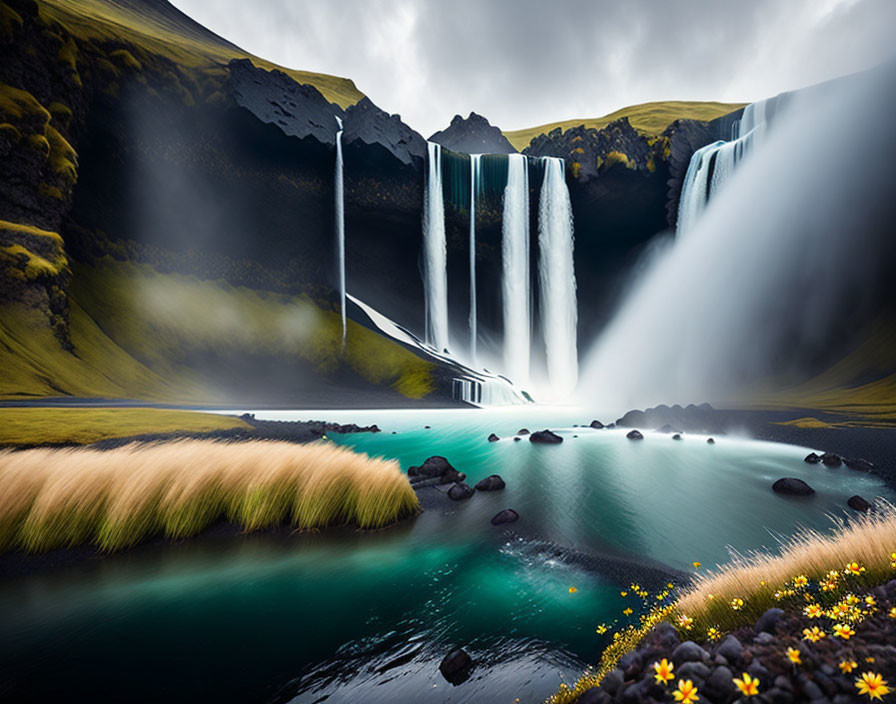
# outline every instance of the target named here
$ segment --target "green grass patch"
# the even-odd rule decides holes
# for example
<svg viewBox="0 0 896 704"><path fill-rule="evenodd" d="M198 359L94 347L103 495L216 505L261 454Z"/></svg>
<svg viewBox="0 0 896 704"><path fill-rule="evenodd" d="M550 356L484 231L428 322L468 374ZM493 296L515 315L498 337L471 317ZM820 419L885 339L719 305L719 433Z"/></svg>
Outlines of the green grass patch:
<svg viewBox="0 0 896 704"><path fill-rule="evenodd" d="M244 421L232 416L190 411L147 408L93 408L17 407L13 408L0 408L0 444L13 445L60 444L64 443L87 444L105 439L127 437L141 434L183 432L206 432L215 430L250 427Z"/></svg>
<svg viewBox="0 0 896 704"><path fill-rule="evenodd" d="M601 117L566 120L514 131L503 131L504 135L516 149L522 151L537 135L546 134L559 127L564 131L582 125L588 128L601 129L610 123L623 117L627 117L632 127L645 136L655 136L661 133L673 122L678 119L691 119L708 121L732 112L745 106L745 103L731 103L692 101L664 101L646 103L626 107Z"/></svg>

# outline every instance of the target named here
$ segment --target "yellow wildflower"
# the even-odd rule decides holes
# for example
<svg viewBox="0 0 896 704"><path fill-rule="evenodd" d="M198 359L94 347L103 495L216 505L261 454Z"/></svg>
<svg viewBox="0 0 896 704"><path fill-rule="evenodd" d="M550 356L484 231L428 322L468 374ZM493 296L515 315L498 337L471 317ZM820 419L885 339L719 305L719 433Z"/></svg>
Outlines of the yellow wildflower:
<svg viewBox="0 0 896 704"><path fill-rule="evenodd" d="M678 619L679 626L687 630L691 628L693 623L693 619L684 614L681 614Z"/></svg>
<svg viewBox="0 0 896 704"><path fill-rule="evenodd" d="M757 695L759 682L758 678L751 677L748 673L743 673L742 678L734 678L733 681L739 690L747 697Z"/></svg>
<svg viewBox="0 0 896 704"><path fill-rule="evenodd" d="M730 605L732 609L736 611L741 609L744 605L744 600L738 597L736 597L731 600Z"/></svg>
<svg viewBox="0 0 896 704"><path fill-rule="evenodd" d="M786 652L787 656L791 662L798 665L802 664L800 657L800 652L797 648L789 647Z"/></svg>
<svg viewBox="0 0 896 704"><path fill-rule="evenodd" d="M675 666L664 658L662 660L653 664L653 668L655 671L654 677L657 683L665 686L670 680L674 679L673 670Z"/></svg>
<svg viewBox="0 0 896 704"><path fill-rule="evenodd" d="M629 614L630 616L633 612L633 611L630 607L625 608L622 613L628 616Z"/></svg>
<svg viewBox="0 0 896 704"><path fill-rule="evenodd" d="M882 678L882 675L869 671L862 674L861 678L856 678L855 685L859 691L859 695L867 695L871 700L876 699L880 700L891 691L887 685L887 681Z"/></svg>
<svg viewBox="0 0 896 704"><path fill-rule="evenodd" d="M819 618L823 615L824 611L820 605L816 604L810 604L804 608L804 614L810 618Z"/></svg>
<svg viewBox="0 0 896 704"><path fill-rule="evenodd" d="M876 601L873 596L870 596L870 595L865 597L864 601L867 606L872 607L876 606Z"/></svg>
<svg viewBox="0 0 896 704"><path fill-rule="evenodd" d="M849 640L849 638L855 635L855 631L848 625L839 623L834 625L833 629L835 633L835 636L839 637L845 640Z"/></svg>
<svg viewBox="0 0 896 704"><path fill-rule="evenodd" d="M892 552L890 556L891 560L891 567L896 570L896 552Z"/></svg>
<svg viewBox="0 0 896 704"><path fill-rule="evenodd" d="M707 637L710 641L714 641L719 639L722 633L715 627L710 627L707 632Z"/></svg>
<svg viewBox="0 0 896 704"><path fill-rule="evenodd" d="M667 588L671 590L672 589L674 589L674 584L670 582L671 583L667 583Z"/></svg>
<svg viewBox="0 0 896 704"><path fill-rule="evenodd" d="M889 611L889 617L893 619L896 619L896 607L892 607Z"/></svg>
<svg viewBox="0 0 896 704"><path fill-rule="evenodd" d="M825 632L818 627L814 625L811 629L807 628L803 629L804 639L812 642L816 642L826 637Z"/></svg>
<svg viewBox="0 0 896 704"><path fill-rule="evenodd" d="M575 587L569 587L569 590L568 590L570 594L574 594L579 590Z"/></svg>
<svg viewBox="0 0 896 704"><path fill-rule="evenodd" d="M692 563L692 564L695 569L699 569L702 565L702 563L696 561Z"/></svg>
<svg viewBox="0 0 896 704"><path fill-rule="evenodd" d="M805 587L808 583L808 578L804 575L798 575L793 581L794 586L798 588Z"/></svg>
<svg viewBox="0 0 896 704"><path fill-rule="evenodd" d="M875 658L870 656L865 658L865 662L871 664L872 664L875 662Z"/></svg>
<svg viewBox="0 0 896 704"><path fill-rule="evenodd" d="M693 684L691 680L679 680L678 687L673 693L674 699L682 704L690 704L699 700L699 696L697 696L697 689Z"/></svg>
<svg viewBox="0 0 896 704"><path fill-rule="evenodd" d="M849 575L855 576L865 572L865 568L861 566L856 562L851 562L846 565L844 570L844 574Z"/></svg>
<svg viewBox="0 0 896 704"><path fill-rule="evenodd" d="M608 631L608 627L604 624L600 624L596 629L597 633L602 635L604 634Z"/></svg>
<svg viewBox="0 0 896 704"><path fill-rule="evenodd" d="M849 593L844 597L843 602L848 605L851 606L859 603L859 598L853 594Z"/></svg>
<svg viewBox="0 0 896 704"><path fill-rule="evenodd" d="M844 674L848 674L858 667L857 661L851 660L844 660L839 663L838 667Z"/></svg>
<svg viewBox="0 0 896 704"><path fill-rule="evenodd" d="M628 593L627 591L621 591L620 594L620 596L625 597L629 594Z"/></svg>

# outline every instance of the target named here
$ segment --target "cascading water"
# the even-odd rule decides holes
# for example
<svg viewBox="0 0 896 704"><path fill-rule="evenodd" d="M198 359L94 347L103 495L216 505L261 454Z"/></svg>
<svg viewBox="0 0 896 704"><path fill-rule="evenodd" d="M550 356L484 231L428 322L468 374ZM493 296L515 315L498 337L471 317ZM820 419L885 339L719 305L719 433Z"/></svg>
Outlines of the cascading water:
<svg viewBox="0 0 896 704"><path fill-rule="evenodd" d="M424 242L424 284L426 328L425 335L426 342L440 352L449 347L448 303L447 290L447 262L445 220L442 180L441 155L441 145L428 141L428 168L425 193L423 230Z"/></svg>
<svg viewBox="0 0 896 704"><path fill-rule="evenodd" d="M337 116L335 118L338 125L338 130L336 134L335 199L337 246L338 250L339 282L340 307L342 331L342 346L345 350L347 328L346 309L346 283L345 250L344 200L343 157L342 147L343 125L342 119Z"/></svg>
<svg viewBox="0 0 896 704"><path fill-rule="evenodd" d="M530 367L531 323L530 315L529 228L529 202L528 157L521 154L510 154L508 158L507 184L504 195L503 230L502 248L503 274L504 363L506 373L518 385L528 385Z"/></svg>
<svg viewBox="0 0 896 704"><path fill-rule="evenodd" d="M717 195L734 172L741 160L755 148L765 137L768 100L764 100L748 105L745 109L741 119L732 126L732 140L727 142L721 140L705 146L695 152L690 161L683 185L679 205L677 233L682 235L690 231L713 195Z"/></svg>
<svg viewBox="0 0 896 704"><path fill-rule="evenodd" d="M542 329L546 348L547 371L552 395L560 399L566 398L575 388L578 374L577 345L577 316L576 285L573 254L574 246L572 209L565 177L564 161L560 158L545 157L541 160L545 169L539 204L539 275Z"/></svg>
<svg viewBox="0 0 896 704"><path fill-rule="evenodd" d="M477 366L477 340L478 336L477 323L476 259L476 199L479 187L481 154L470 154L470 192L469 215L469 265L470 287L469 293L470 303L469 321L470 335L470 347L471 361L474 367Z"/></svg>

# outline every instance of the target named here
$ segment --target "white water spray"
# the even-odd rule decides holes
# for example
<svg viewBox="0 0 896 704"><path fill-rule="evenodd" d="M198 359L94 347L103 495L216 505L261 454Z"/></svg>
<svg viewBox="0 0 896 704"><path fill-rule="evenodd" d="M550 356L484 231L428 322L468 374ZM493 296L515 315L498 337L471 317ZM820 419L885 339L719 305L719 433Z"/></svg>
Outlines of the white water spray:
<svg viewBox="0 0 896 704"><path fill-rule="evenodd" d="M869 292L884 279L880 269L893 259L888 223L893 223L892 183L896 182L894 111L896 107L896 66L891 65L809 93L792 96L786 113L775 113L775 124L705 208L686 233L645 276L602 335L588 359L582 393L620 411L662 403L749 402L759 391L779 389L789 381L801 381L811 361L829 353L831 340L849 340L849 324L875 312ZM744 125L753 135L759 126L753 116L745 115Z"/></svg>
<svg viewBox="0 0 896 704"><path fill-rule="evenodd" d="M479 187L481 154L470 154L470 188L469 221L469 265L470 287L469 291L470 305L469 319L471 360L474 367L477 367L477 340L478 336L477 323L476 259L476 198Z"/></svg>
<svg viewBox="0 0 896 704"><path fill-rule="evenodd" d="M529 382L531 333L530 302L529 198L528 157L521 154L509 154L508 159L508 172L504 198L502 253L503 273L504 362L507 375L518 385L525 387Z"/></svg>
<svg viewBox="0 0 896 704"><path fill-rule="evenodd" d="M342 347L345 351L347 329L346 310L346 282L345 249L344 196L343 165L343 154L342 147L343 125L341 118L335 117L338 127L336 138L335 193L336 226L339 274L339 287L342 333Z"/></svg>
<svg viewBox="0 0 896 704"><path fill-rule="evenodd" d="M543 157L544 174L539 203L539 274L542 326L546 349L547 370L553 396L563 400L575 389L578 375L577 346L576 338L577 320L576 286L573 253L574 246L572 209L566 181L563 158Z"/></svg>
<svg viewBox="0 0 896 704"><path fill-rule="evenodd" d="M426 330L425 334L426 342L440 352L449 347L448 303L447 292L447 262L445 220L442 181L441 156L441 145L428 141L428 168L425 191L423 233L424 239L424 286Z"/></svg>

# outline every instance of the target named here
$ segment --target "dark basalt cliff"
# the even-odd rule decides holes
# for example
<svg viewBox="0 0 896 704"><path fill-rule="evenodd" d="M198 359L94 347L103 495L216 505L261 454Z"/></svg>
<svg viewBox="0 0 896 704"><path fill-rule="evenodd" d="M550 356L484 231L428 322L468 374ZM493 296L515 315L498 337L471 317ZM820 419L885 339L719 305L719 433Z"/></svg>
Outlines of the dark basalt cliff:
<svg viewBox="0 0 896 704"><path fill-rule="evenodd" d="M429 141L437 143L450 150L470 154L509 154L517 152L498 127L492 126L486 118L472 111L466 120L459 115L455 115L447 129L435 133L430 137Z"/></svg>

